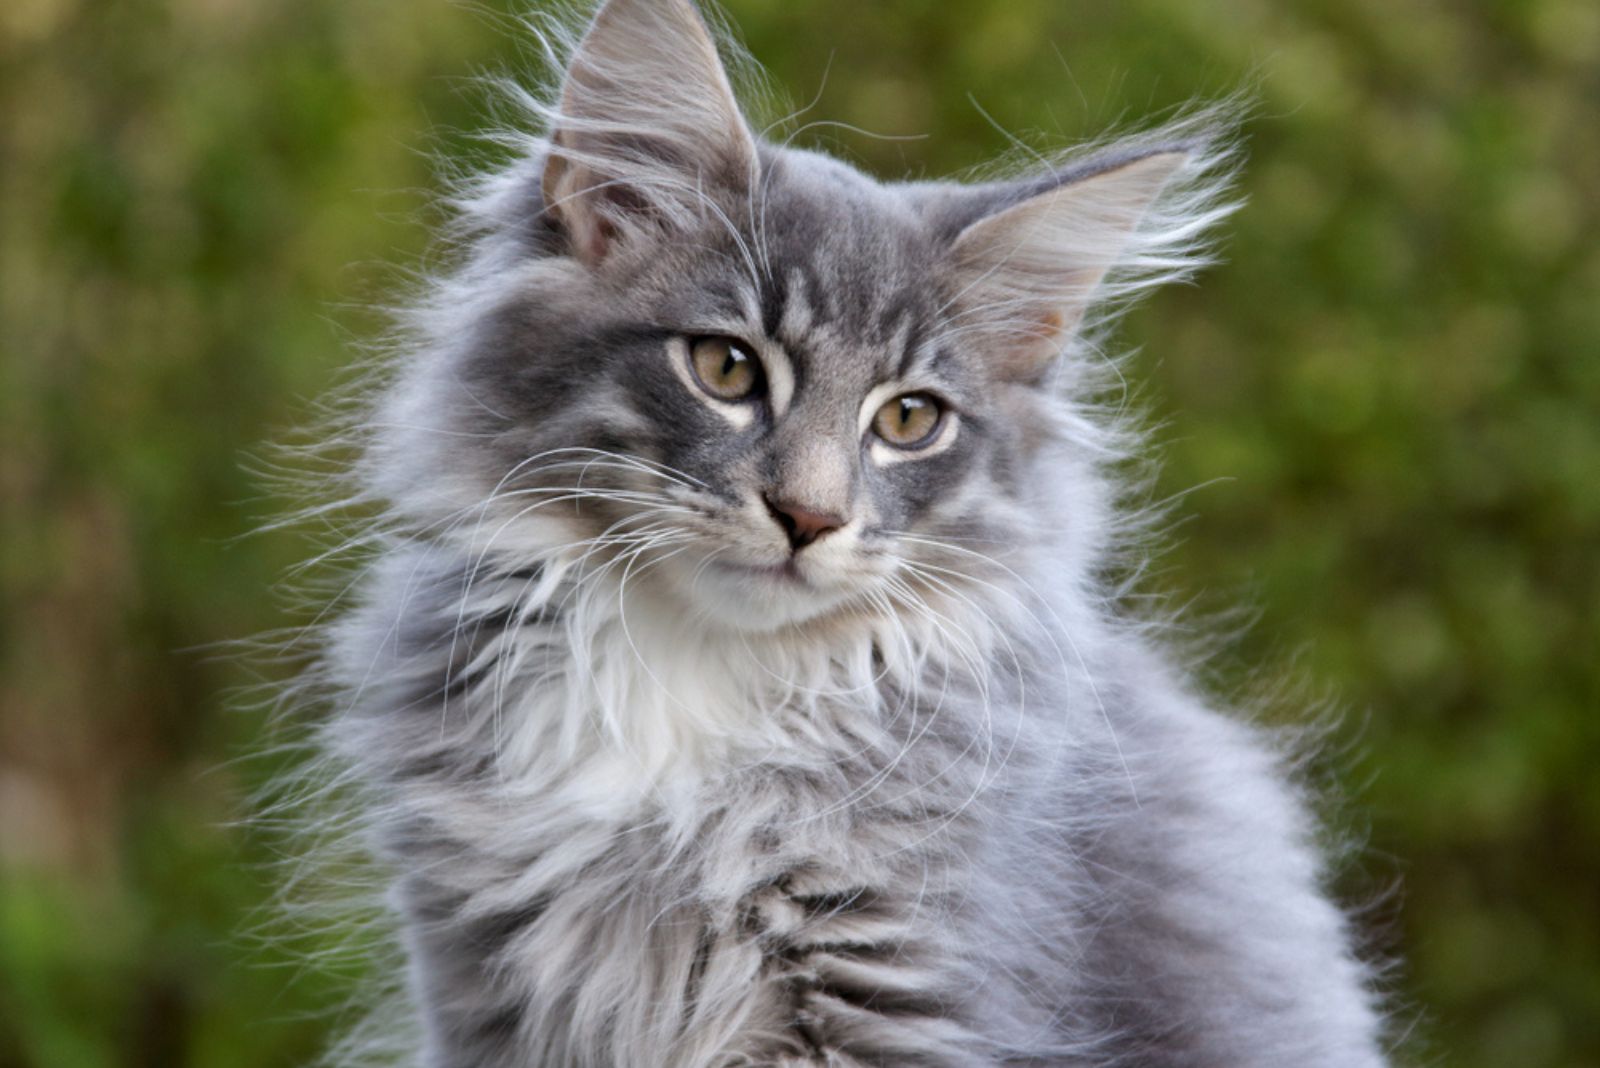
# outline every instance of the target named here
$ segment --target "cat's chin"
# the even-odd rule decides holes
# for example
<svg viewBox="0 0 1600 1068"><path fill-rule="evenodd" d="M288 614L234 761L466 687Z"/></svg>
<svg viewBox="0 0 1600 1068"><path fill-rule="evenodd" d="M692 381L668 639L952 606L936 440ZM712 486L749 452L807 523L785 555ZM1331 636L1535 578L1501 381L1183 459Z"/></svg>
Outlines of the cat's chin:
<svg viewBox="0 0 1600 1068"><path fill-rule="evenodd" d="M846 584L822 579L813 571L797 567L791 562L769 565L747 565L714 561L676 577L677 592L696 616L712 626L747 632L772 632L822 619L855 599L857 591Z"/></svg>

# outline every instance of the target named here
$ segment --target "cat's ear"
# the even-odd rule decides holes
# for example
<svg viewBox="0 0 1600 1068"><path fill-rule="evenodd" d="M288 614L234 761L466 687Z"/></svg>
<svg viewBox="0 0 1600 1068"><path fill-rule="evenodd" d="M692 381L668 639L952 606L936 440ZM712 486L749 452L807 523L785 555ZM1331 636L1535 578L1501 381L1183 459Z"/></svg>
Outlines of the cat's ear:
<svg viewBox="0 0 1600 1068"><path fill-rule="evenodd" d="M1088 174L1068 175L1058 182L1045 181L1002 200L1000 209L969 224L957 234L949 253L963 325L987 334L996 371L1009 379L1035 380L1063 350L1101 290L1108 273L1138 255L1141 224L1170 181L1191 157L1182 149L1153 151L1092 168Z"/></svg>
<svg viewBox="0 0 1600 1068"><path fill-rule="evenodd" d="M617 243L649 229L685 228L716 206L712 197L751 189L758 165L755 142L741 113L711 34L690 0L606 0L574 52L565 77L541 184L546 209L568 237L572 254L592 267L605 259Z"/></svg>

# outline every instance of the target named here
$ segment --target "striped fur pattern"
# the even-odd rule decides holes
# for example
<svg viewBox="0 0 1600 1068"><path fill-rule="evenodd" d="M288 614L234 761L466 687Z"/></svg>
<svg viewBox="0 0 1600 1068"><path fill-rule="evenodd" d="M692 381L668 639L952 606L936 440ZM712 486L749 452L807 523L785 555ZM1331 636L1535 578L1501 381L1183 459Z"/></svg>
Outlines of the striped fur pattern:
<svg viewBox="0 0 1600 1068"><path fill-rule="evenodd" d="M429 1068L733 1068L737 1066L1379 1066L1383 1060L1367 973L1351 952L1345 919L1324 895L1312 827L1275 751L1257 731L1209 708L1105 579L1112 551L1130 535L1112 473L1128 438L1094 403L1108 309L1203 262L1205 232L1224 215L1225 153L1213 118L1201 117L986 184L879 183L832 159L763 140L742 116L710 30L688 0L607 0L571 51L558 97L523 101L542 125L513 166L478 180L459 200L463 261L407 314L408 346L364 423L358 498L378 513L379 559L357 583L357 604L329 627L324 672L339 696L325 744L342 777L359 783L370 840L394 878L388 900L409 956L406 1062ZM733 340L761 388L731 401L708 390L695 355L705 338ZM911 395L941 412L933 436L906 449L880 434L876 414Z"/></svg>

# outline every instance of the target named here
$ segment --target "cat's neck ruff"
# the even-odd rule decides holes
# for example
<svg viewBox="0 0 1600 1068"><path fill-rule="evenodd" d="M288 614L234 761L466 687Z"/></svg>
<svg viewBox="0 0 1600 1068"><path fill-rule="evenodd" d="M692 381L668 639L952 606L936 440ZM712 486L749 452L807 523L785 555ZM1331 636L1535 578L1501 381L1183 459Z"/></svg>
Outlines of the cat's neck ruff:
<svg viewBox="0 0 1600 1068"><path fill-rule="evenodd" d="M844 753L899 744L892 736L897 707L913 702L934 713L956 694L981 694L1018 654L1004 631L1005 604L981 604L971 597L926 599L913 610L884 599L847 605L806 623L753 633L698 615L661 585L616 569L581 574L571 555L555 552L514 580L480 581L459 626L466 633L474 619L506 612L521 621L482 646L464 670L482 676L461 698L463 728L492 734L496 771L509 791L547 794L553 786L563 801L602 819L629 818L643 808L688 804L708 781L762 764L824 767Z"/></svg>

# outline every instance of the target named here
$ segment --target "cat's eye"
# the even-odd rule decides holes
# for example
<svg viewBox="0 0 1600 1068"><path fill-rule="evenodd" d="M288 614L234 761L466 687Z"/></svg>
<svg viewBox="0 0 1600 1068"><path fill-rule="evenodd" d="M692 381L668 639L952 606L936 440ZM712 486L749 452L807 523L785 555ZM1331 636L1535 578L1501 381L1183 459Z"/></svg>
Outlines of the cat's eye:
<svg viewBox="0 0 1600 1068"><path fill-rule="evenodd" d="M901 449L917 449L932 444L942 424L943 408L937 399L925 393L909 393L892 399L881 406L875 414L872 424L873 432L886 443Z"/></svg>
<svg viewBox="0 0 1600 1068"><path fill-rule="evenodd" d="M699 337L691 340L689 360L696 379L704 390L713 397L725 401L737 401L749 399L757 395L765 383L760 363L754 354L740 342L726 337Z"/></svg>

